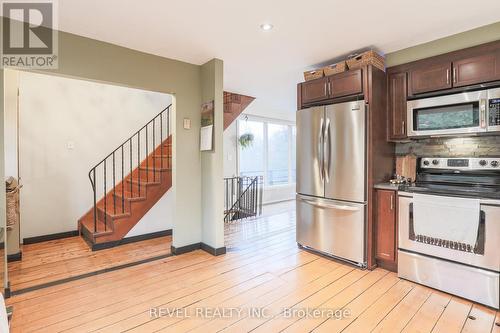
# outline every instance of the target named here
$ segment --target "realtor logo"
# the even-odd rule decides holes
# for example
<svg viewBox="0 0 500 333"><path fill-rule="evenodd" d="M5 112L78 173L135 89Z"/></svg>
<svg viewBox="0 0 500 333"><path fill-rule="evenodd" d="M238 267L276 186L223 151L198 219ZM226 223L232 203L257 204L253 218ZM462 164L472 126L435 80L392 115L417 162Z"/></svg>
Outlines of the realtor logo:
<svg viewBox="0 0 500 333"><path fill-rule="evenodd" d="M2 1L2 48L1 53L2 59L1 63L2 67L17 67L35 69L53 69L57 68L57 32L55 24L54 5L53 1L35 1L30 2L10 1Z"/></svg>

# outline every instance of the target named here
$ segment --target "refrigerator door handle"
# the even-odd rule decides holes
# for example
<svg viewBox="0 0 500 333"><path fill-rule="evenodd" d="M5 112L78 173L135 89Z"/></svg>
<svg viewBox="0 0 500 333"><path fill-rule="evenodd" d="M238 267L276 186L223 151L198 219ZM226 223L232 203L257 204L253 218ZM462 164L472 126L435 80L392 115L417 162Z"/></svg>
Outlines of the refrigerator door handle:
<svg viewBox="0 0 500 333"><path fill-rule="evenodd" d="M323 158L324 160L323 165L325 178L326 182L329 182L329 172L331 160L331 145L330 120L331 119L327 118L324 131L323 154Z"/></svg>
<svg viewBox="0 0 500 333"><path fill-rule="evenodd" d="M305 202L309 204L320 208L333 209L348 211L358 211L361 209L358 207L350 206L346 205L328 204L317 202L319 201L314 201L305 199L301 199Z"/></svg>
<svg viewBox="0 0 500 333"><path fill-rule="evenodd" d="M323 131L324 127L324 122L323 118L321 118L320 123L319 135L318 140L318 149L319 169L320 178L323 182L324 170L324 135Z"/></svg>

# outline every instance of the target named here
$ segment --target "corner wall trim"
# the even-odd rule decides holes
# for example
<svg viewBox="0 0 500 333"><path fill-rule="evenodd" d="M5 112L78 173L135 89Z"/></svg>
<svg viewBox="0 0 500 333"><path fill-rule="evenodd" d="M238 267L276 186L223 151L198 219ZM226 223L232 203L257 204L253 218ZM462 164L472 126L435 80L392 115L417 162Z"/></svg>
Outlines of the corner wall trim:
<svg viewBox="0 0 500 333"><path fill-rule="evenodd" d="M196 243L188 245L179 247L171 246L171 253L174 255L179 255L183 254L197 250L201 248L201 243Z"/></svg>
<svg viewBox="0 0 500 333"><path fill-rule="evenodd" d="M174 255L179 255L201 249L210 254L214 256L216 256L221 255L226 253L226 247L214 248L204 243L193 243L195 244L185 245L187 246L177 247L171 246L171 253Z"/></svg>
<svg viewBox="0 0 500 333"><path fill-rule="evenodd" d="M32 237L24 238L23 240L23 244L25 245L37 243L65 238L77 236L79 235L78 229L73 231L64 232L58 233L45 235Z"/></svg>
<svg viewBox="0 0 500 333"><path fill-rule="evenodd" d="M222 255L226 253L226 247L214 248L204 243L201 243L201 249L213 255L214 256Z"/></svg>
<svg viewBox="0 0 500 333"><path fill-rule="evenodd" d="M166 230L160 231L146 234L129 237L123 239L118 241L109 241L111 242L92 244L92 251L97 251L110 248L121 245L152 239L167 236L172 236L172 229L168 229Z"/></svg>
<svg viewBox="0 0 500 333"><path fill-rule="evenodd" d="M11 262L20 261L22 260L22 252L17 252L19 253L12 254L8 254L7 257L7 262Z"/></svg>

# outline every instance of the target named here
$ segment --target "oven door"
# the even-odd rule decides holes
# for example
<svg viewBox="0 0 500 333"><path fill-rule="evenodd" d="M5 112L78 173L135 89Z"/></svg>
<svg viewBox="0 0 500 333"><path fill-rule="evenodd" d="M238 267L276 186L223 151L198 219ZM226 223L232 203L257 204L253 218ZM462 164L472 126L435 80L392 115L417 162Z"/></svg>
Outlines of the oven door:
<svg viewBox="0 0 500 333"><path fill-rule="evenodd" d="M500 244L500 202L493 200L481 200L480 208L481 210L481 217L477 240L477 249L476 253L420 242L416 240L413 230L413 198L411 193L400 193L399 198L399 249L419 254L426 255L459 263L496 272L500 272L500 254L498 251L498 244Z"/></svg>
<svg viewBox="0 0 500 333"><path fill-rule="evenodd" d="M430 98L411 100L407 102L407 114L408 136L442 136L485 132L487 129L487 104L488 96L487 91L478 91L474 92L470 92Z"/></svg>

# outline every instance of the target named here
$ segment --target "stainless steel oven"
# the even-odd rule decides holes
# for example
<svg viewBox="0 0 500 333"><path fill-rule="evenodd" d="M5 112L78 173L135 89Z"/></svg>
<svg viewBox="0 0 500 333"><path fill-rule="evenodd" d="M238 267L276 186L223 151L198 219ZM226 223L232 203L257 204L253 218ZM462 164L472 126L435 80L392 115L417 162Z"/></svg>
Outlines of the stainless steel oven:
<svg viewBox="0 0 500 333"><path fill-rule="evenodd" d="M478 134L488 132L500 131L500 89L496 89L484 90L427 98L411 100L407 102L407 129L409 137L428 136L441 136L471 134Z"/></svg>

